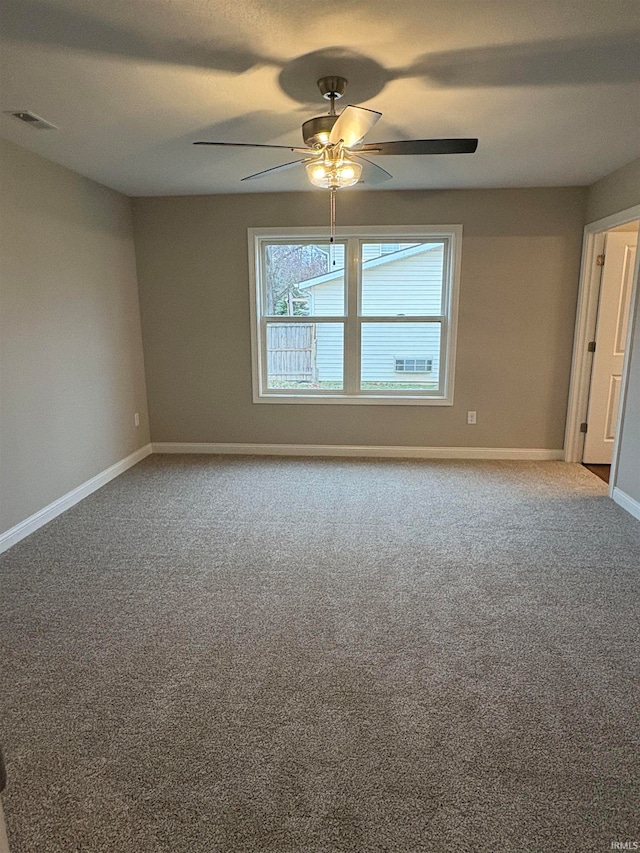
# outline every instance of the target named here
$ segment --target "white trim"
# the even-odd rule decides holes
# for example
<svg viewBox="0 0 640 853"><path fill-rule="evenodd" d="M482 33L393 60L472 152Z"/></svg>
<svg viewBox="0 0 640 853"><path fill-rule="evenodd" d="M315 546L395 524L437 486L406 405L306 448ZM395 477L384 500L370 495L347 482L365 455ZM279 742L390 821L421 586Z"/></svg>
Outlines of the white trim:
<svg viewBox="0 0 640 853"><path fill-rule="evenodd" d="M602 232L610 230L633 221L640 218L640 203L631 207L587 224L586 228L592 233Z"/></svg>
<svg viewBox="0 0 640 853"><path fill-rule="evenodd" d="M580 432L580 424L586 421L593 354L587 351L588 343L595 338L601 271L601 267L596 266L596 257L603 252L605 233L590 234L585 227L578 300L574 338L574 344L565 435L565 462L582 462L585 435Z"/></svg>
<svg viewBox="0 0 640 853"><path fill-rule="evenodd" d="M611 495L613 500L635 518L640 520L640 503L615 486Z"/></svg>
<svg viewBox="0 0 640 853"><path fill-rule="evenodd" d="M640 298L640 243L636 255L635 267L632 282L632 289L629 309L627 334L621 379L621 388L610 473L610 486L609 493L612 498L617 483L618 471L627 401L627 395L633 345L638 317L637 305ZM640 218L640 205L638 208Z"/></svg>
<svg viewBox="0 0 640 853"><path fill-rule="evenodd" d="M252 401L257 404L266 404L278 403L290 405L306 404L357 405L371 405L452 406L452 401L440 397L416 397L410 396L410 392L397 392L396 396L366 396L362 395L346 396L337 396L330 391L318 392L314 395L294 391L291 395L280 393L270 396L264 395Z"/></svg>
<svg viewBox="0 0 640 853"><path fill-rule="evenodd" d="M152 444L147 444L82 484L0 535L0 553L5 551L76 504L89 495L152 453Z"/></svg>
<svg viewBox="0 0 640 853"><path fill-rule="evenodd" d="M563 449L527 448L428 447L410 446L312 445L288 444L208 443L153 442L152 447L153 453L162 454L199 454L330 457L414 458L419 459L474 459L550 461L563 459Z"/></svg>
<svg viewBox="0 0 640 853"><path fill-rule="evenodd" d="M640 204L628 209L585 225L576 318L573 353L565 435L565 462L582 462L584 435L580 433L580 423L586 422L592 360L592 355L587 352L587 343L594 340L600 284L600 268L595 265L596 256L602 252L604 235L607 231L640 218ZM629 350L627 346L623 370L618 425L622 424L620 416L623 412L628 380ZM617 429L612 464L611 489L615 484L614 479L619 451L619 429ZM637 279L636 273L632 295L632 304L636 297Z"/></svg>
<svg viewBox="0 0 640 853"><path fill-rule="evenodd" d="M445 276L445 280L447 304L446 319L442 325L441 333L446 341L446 351L441 354L441 363L444 355L445 373L443 391L444 399L448 401L451 406L454 402L454 379L456 367L459 297L462 261L462 247L463 225L451 227L451 251L446 257L447 270Z"/></svg>
<svg viewBox="0 0 640 853"><path fill-rule="evenodd" d="M461 228L460 224L373 226L364 224L355 226L338 226L336 233L336 240L351 236L360 236L364 239L389 236L406 237L416 237L420 238L425 236L447 237L452 230ZM327 244L327 228L323 226L276 226L272 227L252 227L248 229L252 238L259 237L263 238L286 239L292 236L305 238L310 241L317 240Z"/></svg>

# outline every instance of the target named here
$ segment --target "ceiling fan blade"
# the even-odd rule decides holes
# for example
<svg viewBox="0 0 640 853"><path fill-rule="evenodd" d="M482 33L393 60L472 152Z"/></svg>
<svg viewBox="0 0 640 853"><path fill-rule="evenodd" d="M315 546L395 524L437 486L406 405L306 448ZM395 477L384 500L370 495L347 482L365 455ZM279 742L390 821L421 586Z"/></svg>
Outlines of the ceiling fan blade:
<svg viewBox="0 0 640 853"><path fill-rule="evenodd" d="M331 131L329 142L335 144L342 141L345 147L349 148L359 142L381 117L381 113L361 107L349 105L340 114Z"/></svg>
<svg viewBox="0 0 640 853"><path fill-rule="evenodd" d="M286 170L300 163L303 163L312 158L304 158L293 161L252 174L241 179L241 181L246 181L264 177L269 174Z"/></svg>
<svg viewBox="0 0 640 853"><path fill-rule="evenodd" d="M300 147L277 145L245 143L225 142L195 141L193 145L219 146L236 147L245 147L254 148L273 149L286 150L294 152L306 153L310 153L309 149Z"/></svg>
<svg viewBox="0 0 640 853"><path fill-rule="evenodd" d="M353 152L349 152L349 159L353 159L358 161L363 164L363 175L359 183L375 185L385 182L393 177L389 172L372 161Z"/></svg>
<svg viewBox="0 0 640 853"><path fill-rule="evenodd" d="M431 139L427 140L406 140L366 144L358 148L356 153L365 153L383 155L420 155L472 153L476 151L478 143L478 139Z"/></svg>

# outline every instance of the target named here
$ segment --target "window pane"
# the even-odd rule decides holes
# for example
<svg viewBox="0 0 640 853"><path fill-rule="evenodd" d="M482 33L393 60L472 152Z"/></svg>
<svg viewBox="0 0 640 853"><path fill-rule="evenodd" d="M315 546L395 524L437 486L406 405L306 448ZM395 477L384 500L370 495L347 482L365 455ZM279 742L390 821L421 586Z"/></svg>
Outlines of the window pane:
<svg viewBox="0 0 640 853"><path fill-rule="evenodd" d="M263 249L264 315L269 316L343 316L345 307L344 261L345 257L345 244L313 243L265 243Z"/></svg>
<svg viewBox="0 0 640 853"><path fill-rule="evenodd" d="M296 389L343 390L344 354L344 327L342 323L288 323L268 322L267 327L267 388L272 389Z"/></svg>
<svg viewBox="0 0 640 853"><path fill-rule="evenodd" d="M432 323L397 322L393 323L363 323L361 329L361 390L377 390L381 391L396 390L437 391L439 387L440 349L441 323Z"/></svg>
<svg viewBox="0 0 640 853"><path fill-rule="evenodd" d="M363 242L361 250L362 274L361 316L439 315L442 311L444 244L441 240L436 242L392 243Z"/></svg>

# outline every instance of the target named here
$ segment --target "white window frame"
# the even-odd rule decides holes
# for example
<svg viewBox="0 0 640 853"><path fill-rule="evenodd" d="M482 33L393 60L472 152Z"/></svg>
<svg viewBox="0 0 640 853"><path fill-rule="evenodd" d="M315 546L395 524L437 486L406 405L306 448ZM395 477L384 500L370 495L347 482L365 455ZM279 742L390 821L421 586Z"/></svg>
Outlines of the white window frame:
<svg viewBox="0 0 640 853"><path fill-rule="evenodd" d="M267 319L262 313L262 287L259 264L263 242L298 240L328 242L327 228L316 227L248 228L253 403L360 405L409 405L452 406L453 401L462 241L462 224L429 226L363 226L340 228L335 242L345 243L345 315L337 317L320 317L321 322L338 322L344 325L344 389L340 391L316 389L269 389L267 385L265 352ZM361 278L360 243L382 238L387 242L435 241L441 238L445 243L443 281L443 314L405 317L397 322L439 322L441 327L440 356L440 374L442 378L440 393L392 390L386 391L359 391L357 387L360 370L360 331L363 322L394 322L394 316L362 316L360 312ZM302 322L305 317L277 317L278 322ZM351 376L347 376L347 365L352 365ZM314 316L307 320L315 323Z"/></svg>

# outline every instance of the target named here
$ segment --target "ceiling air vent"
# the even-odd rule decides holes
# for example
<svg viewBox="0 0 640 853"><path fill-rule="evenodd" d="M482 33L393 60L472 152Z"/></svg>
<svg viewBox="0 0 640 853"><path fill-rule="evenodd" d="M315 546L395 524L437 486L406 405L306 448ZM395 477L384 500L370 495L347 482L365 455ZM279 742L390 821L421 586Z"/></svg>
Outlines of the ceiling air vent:
<svg viewBox="0 0 640 853"><path fill-rule="evenodd" d="M57 129L56 126L32 113L26 110L19 110L17 111L10 111L8 114L33 127L39 129Z"/></svg>

